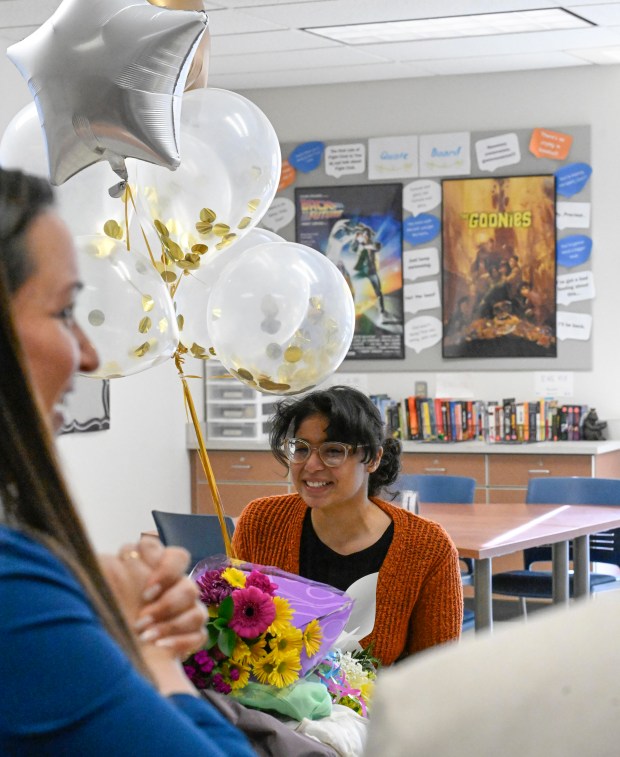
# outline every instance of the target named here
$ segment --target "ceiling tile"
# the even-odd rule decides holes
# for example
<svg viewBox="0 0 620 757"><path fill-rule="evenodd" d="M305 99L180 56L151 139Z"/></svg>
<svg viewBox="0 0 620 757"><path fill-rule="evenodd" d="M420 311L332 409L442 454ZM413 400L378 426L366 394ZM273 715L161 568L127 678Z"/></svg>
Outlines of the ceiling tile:
<svg viewBox="0 0 620 757"><path fill-rule="evenodd" d="M211 56L236 54L245 55L264 52L285 51L308 49L318 49L328 47L338 47L339 43L297 30L286 30L284 31L270 31L259 33L255 33L213 36L211 44Z"/></svg>
<svg viewBox="0 0 620 757"><path fill-rule="evenodd" d="M286 69L278 71L260 72L253 72L241 74L210 74L209 85L233 90L300 86L372 81L426 77L434 74L426 68L418 65L379 64L359 66L340 66L336 68L326 68L310 70L306 69Z"/></svg>
<svg viewBox="0 0 620 757"><path fill-rule="evenodd" d="M317 55L316 51L304 50L285 52L258 53L250 57L246 56L211 56L209 67L210 74L234 73L291 70L295 70L326 68L355 65L376 65L384 61L377 57L356 49L345 47L325 48Z"/></svg>
<svg viewBox="0 0 620 757"><path fill-rule="evenodd" d="M482 56L449 60L439 60L425 61L424 64L435 73L440 75L467 74L543 69L589 65L586 61L578 59L573 56L563 53L535 54L492 56Z"/></svg>

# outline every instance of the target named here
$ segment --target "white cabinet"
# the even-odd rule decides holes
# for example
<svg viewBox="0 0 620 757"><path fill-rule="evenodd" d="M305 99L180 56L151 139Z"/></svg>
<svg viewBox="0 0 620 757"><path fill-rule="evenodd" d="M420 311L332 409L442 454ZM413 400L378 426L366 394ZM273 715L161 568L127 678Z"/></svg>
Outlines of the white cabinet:
<svg viewBox="0 0 620 757"><path fill-rule="evenodd" d="M268 437L269 429L269 421L279 397L259 393L231 376L217 360L210 360L205 363L206 434L208 440L266 441Z"/></svg>

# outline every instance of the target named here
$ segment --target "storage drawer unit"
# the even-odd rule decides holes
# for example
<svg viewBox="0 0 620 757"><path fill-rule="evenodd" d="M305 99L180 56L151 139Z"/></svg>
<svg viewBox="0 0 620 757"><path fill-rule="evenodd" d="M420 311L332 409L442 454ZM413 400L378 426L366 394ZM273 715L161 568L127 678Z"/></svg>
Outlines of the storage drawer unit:
<svg viewBox="0 0 620 757"><path fill-rule="evenodd" d="M253 499L276 494L284 494L289 492L289 484L285 468L278 463L269 451L234 451L210 450L208 454L218 489L226 514L234 517L238 516L247 503ZM190 454L192 501L192 513L214 513L215 511L209 485L197 452L193 450Z"/></svg>

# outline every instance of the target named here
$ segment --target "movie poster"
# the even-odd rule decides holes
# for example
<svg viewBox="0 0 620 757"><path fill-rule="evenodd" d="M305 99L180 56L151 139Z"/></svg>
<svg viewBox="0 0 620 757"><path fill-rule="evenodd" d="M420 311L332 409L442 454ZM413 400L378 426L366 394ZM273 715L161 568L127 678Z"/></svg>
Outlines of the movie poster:
<svg viewBox="0 0 620 757"><path fill-rule="evenodd" d="M402 184L377 184L368 186L352 186L296 189L296 241L323 253L339 268L351 291L355 303L356 321L354 337L346 359L404 359L404 331L402 245Z"/></svg>
<svg viewBox="0 0 620 757"><path fill-rule="evenodd" d="M449 179L442 182L443 286L443 328L442 355L446 358L556 357L556 238L555 179L553 175L498 178Z"/></svg>

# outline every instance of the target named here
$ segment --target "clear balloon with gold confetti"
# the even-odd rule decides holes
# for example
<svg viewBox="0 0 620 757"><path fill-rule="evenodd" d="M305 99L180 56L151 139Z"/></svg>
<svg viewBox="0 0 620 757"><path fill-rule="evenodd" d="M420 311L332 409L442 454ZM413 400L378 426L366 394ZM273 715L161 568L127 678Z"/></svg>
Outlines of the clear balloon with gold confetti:
<svg viewBox="0 0 620 757"><path fill-rule="evenodd" d="M336 370L346 355L354 333L355 309L351 293L342 274L323 254L301 244L282 242L263 244L243 252L220 273L209 298L207 326L218 358L232 375L261 392L280 395L300 393L319 384Z"/></svg>
<svg viewBox="0 0 620 757"><path fill-rule="evenodd" d="M198 270L188 271L179 281L174 294L174 299L180 342L188 350L187 355L200 359L207 359L214 354L213 341L208 331L207 316L207 306L210 294L222 271L242 253L265 243L284 242L283 238L271 231L260 228L254 228L232 247L217 255L212 256L208 255Z"/></svg>
<svg viewBox="0 0 620 757"><path fill-rule="evenodd" d="M180 127L182 164L173 172L143 161L130 161L130 177L137 186L140 217L149 219L154 225L163 248L187 269L196 271L207 258L230 247L258 223L271 204L280 179L281 157L278 139L271 123L258 107L239 94L220 89L206 88L184 93Z"/></svg>
<svg viewBox="0 0 620 757"><path fill-rule="evenodd" d="M172 357L178 346L178 331L173 304L166 286L149 259L134 252L129 253L122 242L103 235L77 236L76 243L81 276L84 286L77 299L76 319L97 350L100 360L99 368L88 376L96 378L115 378L128 376L151 368Z"/></svg>

